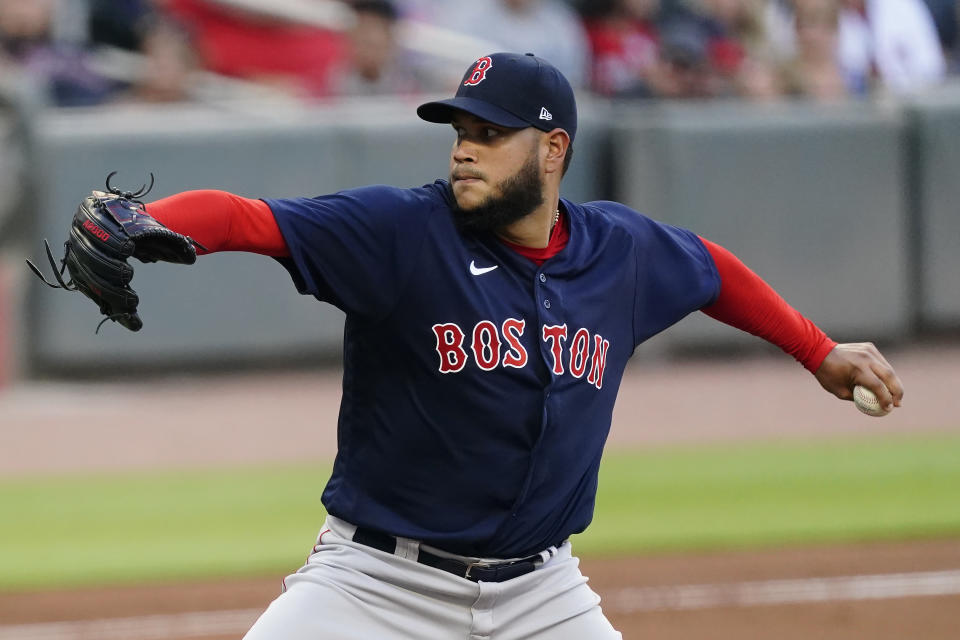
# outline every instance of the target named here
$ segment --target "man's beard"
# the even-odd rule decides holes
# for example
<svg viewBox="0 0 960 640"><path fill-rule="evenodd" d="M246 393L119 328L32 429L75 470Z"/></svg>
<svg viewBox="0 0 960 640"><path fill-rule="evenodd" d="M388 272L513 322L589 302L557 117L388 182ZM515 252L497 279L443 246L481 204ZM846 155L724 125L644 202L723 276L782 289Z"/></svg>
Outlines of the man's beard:
<svg viewBox="0 0 960 640"><path fill-rule="evenodd" d="M539 157L534 152L516 174L505 180L499 186L500 195L490 195L485 201L470 209L462 209L455 199L452 209L455 224L461 232L474 233L499 231L530 214L544 202L542 184L540 180Z"/></svg>

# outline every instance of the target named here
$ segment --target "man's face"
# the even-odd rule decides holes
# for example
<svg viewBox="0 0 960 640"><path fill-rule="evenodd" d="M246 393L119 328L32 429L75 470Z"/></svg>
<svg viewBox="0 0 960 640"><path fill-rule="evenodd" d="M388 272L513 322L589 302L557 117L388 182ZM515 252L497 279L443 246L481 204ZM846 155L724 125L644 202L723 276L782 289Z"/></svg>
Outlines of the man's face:
<svg viewBox="0 0 960 640"><path fill-rule="evenodd" d="M351 33L351 41L353 56L353 64L359 74L364 78L376 81L388 66L395 53L395 44L392 20L368 11L358 13L355 25Z"/></svg>
<svg viewBox="0 0 960 640"><path fill-rule="evenodd" d="M5 37L24 40L39 40L46 36L50 30L54 12L53 0L32 0L28 2L21 0L0 0L0 29Z"/></svg>
<svg viewBox="0 0 960 640"><path fill-rule="evenodd" d="M495 231L529 214L543 202L543 180L540 153L541 133L533 128L511 129L492 124L464 112L453 117L452 125L457 136L451 151L450 181L457 206L455 212L458 223L465 229Z"/></svg>

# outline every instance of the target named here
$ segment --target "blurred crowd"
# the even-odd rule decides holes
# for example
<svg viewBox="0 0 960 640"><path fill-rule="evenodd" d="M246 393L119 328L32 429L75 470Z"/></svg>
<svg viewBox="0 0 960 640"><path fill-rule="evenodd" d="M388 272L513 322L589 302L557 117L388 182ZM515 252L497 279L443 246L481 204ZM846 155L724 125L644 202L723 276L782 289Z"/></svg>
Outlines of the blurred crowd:
<svg viewBox="0 0 960 640"><path fill-rule="evenodd" d="M56 106L77 106L137 102L175 102L203 100L214 85L218 92L266 92L311 100L327 100L345 96L397 95L452 91L465 64L481 53L502 50L533 52L555 63L579 89L612 98L642 100L735 97L759 100L798 98L820 101L916 92L943 82L959 69L957 0L0 0L0 69L34 78Z"/></svg>

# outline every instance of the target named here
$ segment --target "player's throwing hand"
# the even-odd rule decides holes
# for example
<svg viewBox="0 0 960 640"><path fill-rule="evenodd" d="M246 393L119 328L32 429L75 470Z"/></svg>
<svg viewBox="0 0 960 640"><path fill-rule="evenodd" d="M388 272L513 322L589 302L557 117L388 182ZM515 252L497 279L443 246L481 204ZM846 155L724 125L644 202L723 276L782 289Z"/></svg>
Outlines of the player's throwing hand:
<svg viewBox="0 0 960 640"><path fill-rule="evenodd" d="M839 344L829 353L815 373L817 379L823 388L842 399L853 400L853 388L858 385L865 387L874 393L885 411L889 411L901 405L904 392L902 383L892 367L871 342Z"/></svg>

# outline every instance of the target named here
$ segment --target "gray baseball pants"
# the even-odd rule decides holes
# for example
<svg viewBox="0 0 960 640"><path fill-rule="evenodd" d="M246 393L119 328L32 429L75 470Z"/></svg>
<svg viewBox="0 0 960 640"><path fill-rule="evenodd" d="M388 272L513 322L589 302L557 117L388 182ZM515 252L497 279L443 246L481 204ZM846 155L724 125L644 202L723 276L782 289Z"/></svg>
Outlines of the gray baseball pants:
<svg viewBox="0 0 960 640"><path fill-rule="evenodd" d="M355 527L330 515L306 564L284 581L284 589L247 633L244 640L609 640L623 639L601 612L599 596L590 589L567 542L533 572L502 582L476 582L415 562L420 543L400 538L395 555L352 542ZM472 558L449 556L468 563Z"/></svg>

